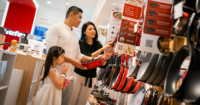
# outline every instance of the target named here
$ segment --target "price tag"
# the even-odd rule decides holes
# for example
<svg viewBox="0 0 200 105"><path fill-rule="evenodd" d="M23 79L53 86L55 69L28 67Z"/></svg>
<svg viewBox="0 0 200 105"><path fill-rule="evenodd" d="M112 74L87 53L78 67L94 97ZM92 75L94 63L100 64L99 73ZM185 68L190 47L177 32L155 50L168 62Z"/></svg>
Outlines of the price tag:
<svg viewBox="0 0 200 105"><path fill-rule="evenodd" d="M174 19L176 19L183 16L183 2L179 2L179 3L175 5L174 10Z"/></svg>

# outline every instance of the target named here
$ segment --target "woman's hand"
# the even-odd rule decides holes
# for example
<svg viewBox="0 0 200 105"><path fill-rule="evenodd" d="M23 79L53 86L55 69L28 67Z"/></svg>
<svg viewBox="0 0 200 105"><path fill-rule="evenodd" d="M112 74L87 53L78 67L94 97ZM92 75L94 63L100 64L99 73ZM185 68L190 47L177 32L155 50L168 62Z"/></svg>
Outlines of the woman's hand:
<svg viewBox="0 0 200 105"><path fill-rule="evenodd" d="M112 48L112 44L115 42L110 42L106 44L107 45L102 48L104 50L105 50L109 48Z"/></svg>
<svg viewBox="0 0 200 105"><path fill-rule="evenodd" d="M68 70L68 65L64 65L62 71L62 73L66 73Z"/></svg>
<svg viewBox="0 0 200 105"><path fill-rule="evenodd" d="M109 59L110 59L110 58L112 55L112 53L108 53L103 56L103 60L106 61Z"/></svg>

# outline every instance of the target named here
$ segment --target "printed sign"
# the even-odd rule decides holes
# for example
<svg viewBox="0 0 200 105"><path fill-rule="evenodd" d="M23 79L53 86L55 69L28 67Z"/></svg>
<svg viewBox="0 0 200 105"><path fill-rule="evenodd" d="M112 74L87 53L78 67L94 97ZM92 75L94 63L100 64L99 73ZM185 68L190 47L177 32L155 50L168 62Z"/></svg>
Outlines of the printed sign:
<svg viewBox="0 0 200 105"><path fill-rule="evenodd" d="M140 47L140 50L144 51L149 52L160 54L165 54L170 51L169 47L170 43L170 39L172 30L173 22L173 18L171 18L171 9L173 0L148 0L147 3L146 11L142 35Z"/></svg>
<svg viewBox="0 0 200 105"><path fill-rule="evenodd" d="M107 36L107 42L110 42L115 40L118 32L119 32L120 28L121 20L122 19L123 5L118 4L114 3L113 4L112 11L110 21L110 25Z"/></svg>
<svg viewBox="0 0 200 105"><path fill-rule="evenodd" d="M123 14L120 29L119 35L117 43L115 50L115 52L120 53L128 54L133 55L133 53L135 48L136 42L137 29L137 25L141 16L142 8L143 4L143 0L125 0L124 8L123 9Z"/></svg>

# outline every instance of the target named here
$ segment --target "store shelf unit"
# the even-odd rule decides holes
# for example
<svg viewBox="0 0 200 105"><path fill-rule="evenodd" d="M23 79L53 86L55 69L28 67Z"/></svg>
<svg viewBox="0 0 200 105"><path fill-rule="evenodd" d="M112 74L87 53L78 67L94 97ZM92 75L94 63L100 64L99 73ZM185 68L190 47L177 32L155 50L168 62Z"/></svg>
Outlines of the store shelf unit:
<svg viewBox="0 0 200 105"><path fill-rule="evenodd" d="M9 86L11 76L14 66L16 58L16 55L18 54L10 52L6 51L5 51L2 49L0 49L0 61L7 61L7 63L5 75L2 85L0 88L0 105L4 105L5 101L5 100Z"/></svg>
<svg viewBox="0 0 200 105"><path fill-rule="evenodd" d="M18 97L17 100L16 105L26 105L32 103L32 101L34 94L39 73L42 63L43 59L35 57L33 57L29 55L18 54L16 60L16 62L14 68L17 69L23 70L24 72L22 79L21 85L19 91Z"/></svg>
<svg viewBox="0 0 200 105"><path fill-rule="evenodd" d="M24 71L22 70L14 69L12 73L11 78L8 89L4 105L16 105L16 103L20 87Z"/></svg>

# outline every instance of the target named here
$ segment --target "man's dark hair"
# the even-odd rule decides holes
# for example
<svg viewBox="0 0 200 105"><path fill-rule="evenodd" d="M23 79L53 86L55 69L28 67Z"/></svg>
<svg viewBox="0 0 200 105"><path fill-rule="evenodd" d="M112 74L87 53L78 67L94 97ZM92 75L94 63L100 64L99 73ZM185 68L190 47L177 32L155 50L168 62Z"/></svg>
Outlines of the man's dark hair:
<svg viewBox="0 0 200 105"><path fill-rule="evenodd" d="M75 6L71 6L68 10L66 14L66 18L68 18L71 12L72 13L75 15L79 13L79 12L83 13L82 9L78 8L80 7Z"/></svg>

